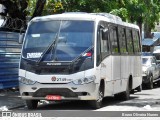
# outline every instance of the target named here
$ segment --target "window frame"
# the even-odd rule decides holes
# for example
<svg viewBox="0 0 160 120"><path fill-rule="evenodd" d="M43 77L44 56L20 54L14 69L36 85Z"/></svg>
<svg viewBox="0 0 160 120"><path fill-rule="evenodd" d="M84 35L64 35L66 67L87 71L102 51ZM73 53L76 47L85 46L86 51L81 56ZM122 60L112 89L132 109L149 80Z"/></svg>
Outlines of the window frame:
<svg viewBox="0 0 160 120"><path fill-rule="evenodd" d="M111 51L111 54L114 55L120 55L120 49L119 44L118 31L118 25L114 24L109 24L109 38L111 49L110 47ZM115 28L116 32L117 40L117 44L118 52L113 52L113 47L110 34L111 30L113 27Z"/></svg>
<svg viewBox="0 0 160 120"><path fill-rule="evenodd" d="M133 36L132 40L133 39L134 53L136 54L140 54L141 52L140 40L139 31L136 29L132 29L132 38ZM136 33L136 35L138 38L137 44L138 48L138 50L135 46L135 44L134 33Z"/></svg>
<svg viewBox="0 0 160 120"><path fill-rule="evenodd" d="M108 22L104 21L99 21L97 29L97 58L96 65L98 66L106 57L110 55L111 51L109 37L108 35L108 40L102 40L101 38L100 31L100 27L101 25L108 28L108 32L109 31L108 24ZM108 49L107 47L108 51L103 53L102 52L102 42L104 42L105 41L109 43L107 45Z"/></svg>
<svg viewBox="0 0 160 120"><path fill-rule="evenodd" d="M129 54L128 53L127 40L126 31L126 27L121 25L119 25L118 28L118 35L119 43L120 53L123 55ZM126 52L122 52L121 49L121 48L122 42L121 44L122 40L121 42L120 37L119 35L120 33L119 34L120 30L123 30L125 39L123 42L125 41L125 46Z"/></svg>
<svg viewBox="0 0 160 120"><path fill-rule="evenodd" d="M134 50L133 37L132 28L126 27L126 37L127 46L128 54L130 55L134 55L135 54ZM131 36L130 37L131 39L132 51L133 52L129 51L130 44L129 46L128 34L129 35L127 32L128 30L131 34L130 33Z"/></svg>

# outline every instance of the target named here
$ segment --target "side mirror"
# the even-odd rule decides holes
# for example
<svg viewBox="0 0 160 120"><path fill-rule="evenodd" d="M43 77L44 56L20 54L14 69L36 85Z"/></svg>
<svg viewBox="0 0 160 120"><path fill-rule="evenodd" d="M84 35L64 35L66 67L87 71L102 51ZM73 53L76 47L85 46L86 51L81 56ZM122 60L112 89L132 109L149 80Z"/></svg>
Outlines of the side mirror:
<svg viewBox="0 0 160 120"><path fill-rule="evenodd" d="M23 42L24 36L25 34L24 33L20 33L19 36L19 44L22 44Z"/></svg>
<svg viewBox="0 0 160 120"><path fill-rule="evenodd" d="M102 41L103 40L108 40L108 29L102 26L100 26L100 32Z"/></svg>
<svg viewBox="0 0 160 120"><path fill-rule="evenodd" d="M102 40L108 40L108 29L103 29L102 32Z"/></svg>

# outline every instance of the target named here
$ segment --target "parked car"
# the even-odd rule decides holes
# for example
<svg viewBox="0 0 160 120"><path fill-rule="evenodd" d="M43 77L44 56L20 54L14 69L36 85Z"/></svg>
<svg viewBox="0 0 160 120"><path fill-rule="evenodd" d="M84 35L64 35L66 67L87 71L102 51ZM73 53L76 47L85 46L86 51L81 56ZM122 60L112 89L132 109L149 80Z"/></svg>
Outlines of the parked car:
<svg viewBox="0 0 160 120"><path fill-rule="evenodd" d="M142 56L153 56L153 53L151 52L142 52Z"/></svg>
<svg viewBox="0 0 160 120"><path fill-rule="evenodd" d="M153 87L153 83L159 81L160 79L159 80L160 72L160 66L156 60L155 56L142 56L142 72L143 80L142 82L143 86L147 87L148 89L152 89Z"/></svg>
<svg viewBox="0 0 160 120"><path fill-rule="evenodd" d="M156 58L158 63L160 63L160 46L154 46L153 53L153 54Z"/></svg>

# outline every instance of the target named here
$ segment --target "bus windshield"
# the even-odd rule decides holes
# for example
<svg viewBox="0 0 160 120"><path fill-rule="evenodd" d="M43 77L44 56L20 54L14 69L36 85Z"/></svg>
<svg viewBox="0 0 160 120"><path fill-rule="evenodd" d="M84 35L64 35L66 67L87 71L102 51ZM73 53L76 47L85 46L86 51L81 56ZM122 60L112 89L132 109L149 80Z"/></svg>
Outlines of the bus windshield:
<svg viewBox="0 0 160 120"><path fill-rule="evenodd" d="M91 21L65 20L62 21L58 20L54 20L50 21L39 21L31 23L29 27L26 35L23 49L22 54L24 58L29 59L36 61L42 57L44 58L40 61L71 61L78 57L79 55L92 46L93 40L94 23L95 22ZM52 44L54 44L50 47L48 47ZM47 48L51 48L49 49L47 51Z"/></svg>

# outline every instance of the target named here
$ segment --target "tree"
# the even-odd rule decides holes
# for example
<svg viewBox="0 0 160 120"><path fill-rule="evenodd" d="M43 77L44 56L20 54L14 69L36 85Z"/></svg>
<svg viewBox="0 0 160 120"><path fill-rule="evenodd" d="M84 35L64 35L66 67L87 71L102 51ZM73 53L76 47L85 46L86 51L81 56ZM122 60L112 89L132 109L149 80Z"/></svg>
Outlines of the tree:
<svg viewBox="0 0 160 120"><path fill-rule="evenodd" d="M127 11L128 11L128 20L133 23L136 22L140 29L140 32L142 32L142 25L144 21L144 13L146 12L146 8L144 2L144 0L128 0L130 1L126 0L125 2Z"/></svg>
<svg viewBox="0 0 160 120"><path fill-rule="evenodd" d="M41 16L43 11L43 9L46 3L46 0L37 0L35 9L31 18L31 19L37 16Z"/></svg>
<svg viewBox="0 0 160 120"><path fill-rule="evenodd" d="M151 33L151 28L152 30L155 26L156 22L159 22L160 14L160 0L0 0L0 4L3 4L7 9L8 14L13 18L18 18L23 20L26 21L26 15L30 15L32 20L33 17L44 15L61 13L66 12L90 12L88 13L97 12L106 12L120 16L124 21L127 21L138 24L142 32L142 24L146 25L145 26L145 37L150 37Z"/></svg>
<svg viewBox="0 0 160 120"><path fill-rule="evenodd" d="M160 0L123 0L123 4L120 5L122 6L117 6L116 9L111 10L110 14L111 13L120 16L122 19L128 21L132 23L136 23L140 28L141 33L142 31L142 26L144 23L144 30L145 38L148 37L148 38L152 37L151 32L151 30L155 28L155 24L159 22L160 14Z"/></svg>
<svg viewBox="0 0 160 120"><path fill-rule="evenodd" d="M17 21L13 23L12 22L12 27L16 27L16 29L20 29L23 23L21 20L23 20L25 23L26 19L26 15L27 15L26 9L28 5L28 1L26 0L20 0L22 1L14 0L16 1L10 0L0 0L0 4L4 5L6 8L6 14L8 13L11 18L16 19L15 21ZM5 29L5 26L9 25L7 24L11 24L10 21L11 23L11 19L7 19L6 23L4 27Z"/></svg>
<svg viewBox="0 0 160 120"><path fill-rule="evenodd" d="M6 11L8 14L12 19L7 19L6 24L2 27L7 28L7 30L11 31L16 29L16 31L19 31L20 30L22 26L26 28L26 17L29 13L31 11L26 11L28 10L27 8L31 1L32 0L0 0L0 4L4 5L6 7ZM32 15L31 19L34 17L42 15L43 9L46 2L46 0L34 0L31 2L35 2L36 4L34 11ZM8 26L9 23L11 25L10 28L5 26ZM14 21L11 21L12 20Z"/></svg>
<svg viewBox="0 0 160 120"><path fill-rule="evenodd" d="M144 14L145 18L144 25L144 37L147 38L151 38L153 37L151 33L151 30L155 28L155 24L158 23L159 23L160 15L160 0L145 0L145 3L144 3L146 7L146 12Z"/></svg>
<svg viewBox="0 0 160 120"><path fill-rule="evenodd" d="M62 4L61 0L47 0L46 4L43 11L43 15L49 15L53 14L62 13L64 12L64 6Z"/></svg>
<svg viewBox="0 0 160 120"><path fill-rule="evenodd" d="M19 0L12 1L14 0L0 0L0 4L4 5L6 7L7 11L6 12L13 18L17 18L17 17L23 20L25 20L26 14L26 9L28 5L28 1L26 0L17 1Z"/></svg>

